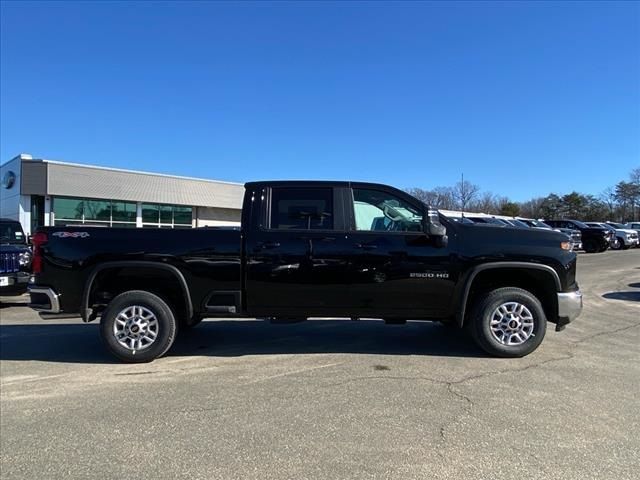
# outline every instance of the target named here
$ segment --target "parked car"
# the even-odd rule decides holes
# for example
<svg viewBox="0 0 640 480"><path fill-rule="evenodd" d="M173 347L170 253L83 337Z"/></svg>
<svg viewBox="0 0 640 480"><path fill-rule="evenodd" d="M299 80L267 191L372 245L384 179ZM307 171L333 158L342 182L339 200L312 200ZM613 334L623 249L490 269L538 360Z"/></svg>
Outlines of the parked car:
<svg viewBox="0 0 640 480"><path fill-rule="evenodd" d="M622 249L627 249L638 246L638 232L632 229L627 229L621 224L615 224L612 222L585 222L590 226L599 226L606 228L613 229L614 237L611 243L611 248L615 250Z"/></svg>
<svg viewBox="0 0 640 480"><path fill-rule="evenodd" d="M182 230L136 229L94 229L83 227L40 227L34 236L34 284L30 287L31 305L45 318L79 314L85 322L100 318L100 331L106 347L117 357L128 362L147 362L169 351L178 329L196 325L204 317L306 318L319 316L380 318L391 324L405 323L407 319L440 321L461 328L466 325L478 345L490 354L503 357L521 357L534 351L542 341L549 321L560 331L582 310L582 296L576 282L576 257L565 234L453 222L403 191L380 184L341 182L277 181L246 183L241 228L209 228Z"/></svg>
<svg viewBox="0 0 640 480"><path fill-rule="evenodd" d="M573 249L578 250L583 248L582 243L582 235L580 231L575 229L567 228L554 228L540 220L521 218L518 219L530 227L533 228L549 230L554 230L565 234L570 237L573 244Z"/></svg>
<svg viewBox="0 0 640 480"><path fill-rule="evenodd" d="M563 219L564 220L545 220L545 223L555 228L562 228L575 229L580 231L582 236L582 244L585 251L589 253L600 252L606 251L609 247L611 240L615 235L607 229L600 227L591 227L580 221Z"/></svg>
<svg viewBox="0 0 640 480"><path fill-rule="evenodd" d="M624 224L624 228L636 230L640 236L640 222L630 222L626 224Z"/></svg>
<svg viewBox="0 0 640 480"><path fill-rule="evenodd" d="M32 256L28 242L20 223L10 219L0 219L0 295L19 295L26 292L29 279Z"/></svg>

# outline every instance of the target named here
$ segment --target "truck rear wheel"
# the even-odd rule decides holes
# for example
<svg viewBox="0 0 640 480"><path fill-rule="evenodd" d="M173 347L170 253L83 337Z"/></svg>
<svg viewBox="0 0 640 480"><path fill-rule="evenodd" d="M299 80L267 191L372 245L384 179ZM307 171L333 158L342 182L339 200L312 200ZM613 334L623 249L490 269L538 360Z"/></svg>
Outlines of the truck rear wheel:
<svg viewBox="0 0 640 480"><path fill-rule="evenodd" d="M171 308L159 297L147 291L134 290L123 293L114 298L102 314L100 325L101 336L108 350L121 361L132 363L140 363L149 362L165 354L173 344L177 331L177 324Z"/></svg>
<svg viewBox="0 0 640 480"><path fill-rule="evenodd" d="M531 293L523 289L512 287L507 287L494 290L480 297L474 307L468 320L471 333L474 340L481 348L491 355L499 357L523 357L534 351L540 344L545 336L547 320L540 301Z"/></svg>

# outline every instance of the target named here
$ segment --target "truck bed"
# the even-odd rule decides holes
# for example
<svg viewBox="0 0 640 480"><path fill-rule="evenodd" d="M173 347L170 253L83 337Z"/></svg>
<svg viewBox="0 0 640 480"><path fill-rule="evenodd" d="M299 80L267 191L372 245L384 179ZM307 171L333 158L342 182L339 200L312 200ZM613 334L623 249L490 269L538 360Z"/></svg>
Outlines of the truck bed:
<svg viewBox="0 0 640 480"><path fill-rule="evenodd" d="M207 227L192 229L135 229L84 227L46 227L39 230L47 235L47 242L42 246L44 262L37 281L40 286L56 286L59 296L60 312L83 313L83 298L92 275L96 275L98 269L119 268L118 265L137 266L139 272L144 274L145 262L162 263L168 269L176 269L189 286L190 299L195 313L206 310L208 298L214 291L241 291L241 234L239 228L227 227ZM128 268L118 281L125 283L132 270Z"/></svg>

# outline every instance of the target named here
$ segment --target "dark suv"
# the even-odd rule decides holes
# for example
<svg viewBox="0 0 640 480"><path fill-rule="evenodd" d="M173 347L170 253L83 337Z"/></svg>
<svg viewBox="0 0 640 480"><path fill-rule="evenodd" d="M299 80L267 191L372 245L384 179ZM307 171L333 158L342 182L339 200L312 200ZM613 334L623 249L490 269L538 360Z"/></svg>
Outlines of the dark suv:
<svg viewBox="0 0 640 480"><path fill-rule="evenodd" d="M0 294L5 295L18 295L26 292L30 274L32 254L22 227L20 223L14 220L8 219L0 219Z"/></svg>
<svg viewBox="0 0 640 480"><path fill-rule="evenodd" d="M583 248L588 253L602 252L608 249L611 241L615 235L610 230L600 227L591 227L580 221L563 219L564 220L545 220L545 223L555 228L567 228L581 231Z"/></svg>

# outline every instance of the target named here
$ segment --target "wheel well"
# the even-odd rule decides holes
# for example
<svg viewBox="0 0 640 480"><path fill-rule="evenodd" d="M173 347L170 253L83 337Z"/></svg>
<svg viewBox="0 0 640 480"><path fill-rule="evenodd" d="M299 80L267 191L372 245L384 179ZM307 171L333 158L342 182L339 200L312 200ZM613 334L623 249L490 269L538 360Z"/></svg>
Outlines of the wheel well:
<svg viewBox="0 0 640 480"><path fill-rule="evenodd" d="M472 307L479 297L495 289L505 287L514 287L521 288L530 292L540 301L548 321L555 323L557 319L557 293L555 281L551 274L543 270L515 268L501 268L481 271L472 279L472 284L465 303L464 315L461 321L466 322L470 314Z"/></svg>
<svg viewBox="0 0 640 480"><path fill-rule="evenodd" d="M164 300L171 308L179 321L189 321L192 316L188 294L184 289L179 277L170 270L144 266L126 266L124 267L112 267L101 270L95 275L87 293L86 306L92 311L90 319L94 318L102 312L113 298L122 293L132 290L143 290L155 294Z"/></svg>

